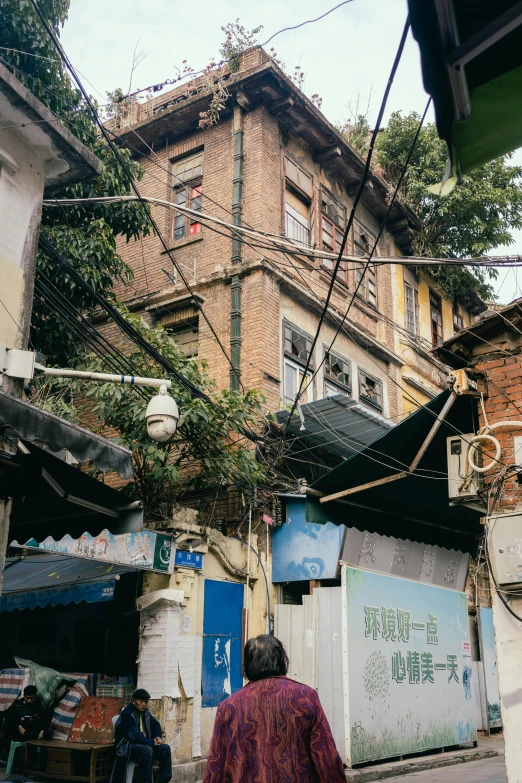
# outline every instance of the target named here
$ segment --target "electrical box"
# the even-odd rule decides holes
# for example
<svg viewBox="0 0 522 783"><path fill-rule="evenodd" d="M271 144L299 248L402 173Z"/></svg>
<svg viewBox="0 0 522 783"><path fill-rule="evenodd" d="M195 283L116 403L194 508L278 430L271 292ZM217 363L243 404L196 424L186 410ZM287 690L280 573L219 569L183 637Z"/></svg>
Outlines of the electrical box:
<svg viewBox="0 0 522 783"><path fill-rule="evenodd" d="M464 476L467 468L467 463L466 459L469 440L474 436L474 432L463 436L457 435L447 438L448 493L450 501L458 501L473 500L478 498L478 490L481 485L481 476L474 471L470 481L463 486L463 480L460 476Z"/></svg>
<svg viewBox="0 0 522 783"><path fill-rule="evenodd" d="M497 584L503 588L522 591L522 512L517 512L497 515L488 519L488 548L491 565Z"/></svg>
<svg viewBox="0 0 522 783"><path fill-rule="evenodd" d="M35 356L34 352L15 349L10 349L7 353L6 369L5 372L10 377L28 380L32 380L34 373L34 368Z"/></svg>

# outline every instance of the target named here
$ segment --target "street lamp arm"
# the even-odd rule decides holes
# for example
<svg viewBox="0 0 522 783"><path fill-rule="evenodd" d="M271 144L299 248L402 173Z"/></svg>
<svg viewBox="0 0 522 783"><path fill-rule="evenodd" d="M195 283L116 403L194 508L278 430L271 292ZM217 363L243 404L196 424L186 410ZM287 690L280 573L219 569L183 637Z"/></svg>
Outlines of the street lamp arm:
<svg viewBox="0 0 522 783"><path fill-rule="evenodd" d="M171 387L172 381L168 379L149 378L129 375L123 375L91 372L68 369L46 367L42 365L35 363L35 370L41 372L46 376L50 376L76 378L101 382L110 382L133 385L143 387L165 387L165 390Z"/></svg>

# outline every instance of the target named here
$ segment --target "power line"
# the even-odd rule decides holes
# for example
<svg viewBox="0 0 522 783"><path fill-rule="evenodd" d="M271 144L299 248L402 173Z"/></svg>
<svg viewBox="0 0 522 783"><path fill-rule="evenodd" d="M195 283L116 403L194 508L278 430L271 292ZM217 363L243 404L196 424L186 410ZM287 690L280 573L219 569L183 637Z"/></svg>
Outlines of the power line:
<svg viewBox="0 0 522 783"><path fill-rule="evenodd" d="M106 142L109 146L125 174L131 187L139 201L145 213L147 219L158 236L163 247L184 283L192 298L196 307L200 311L232 369L236 371L231 360L216 332L212 324L206 315L200 303L196 297L183 272L173 256L155 220L145 204L134 179L116 146L110 138L93 105L81 81L75 71L60 43L55 36L41 12L36 0L31 0L32 5L55 47L68 69L81 92ZM244 390L244 388L239 377L239 382Z"/></svg>
<svg viewBox="0 0 522 783"><path fill-rule="evenodd" d="M388 97L405 45L407 36L410 26L409 18L407 18L385 91L371 140L362 177L352 207L349 219L343 237L338 257L336 261L327 295L313 340L299 388L291 410L285 431L298 404L309 367L312 354L318 339L321 327L327 312L334 286L335 280L350 231L354 221L355 213L363 192L365 184L370 172L370 167L375 143L383 117ZM361 277L354 296L362 283L363 277Z"/></svg>
<svg viewBox="0 0 522 783"><path fill-rule="evenodd" d="M382 222L376 239L366 264L366 267L351 298L345 313L332 340L328 349L328 353L331 349L348 315L359 288L361 285L380 238L396 197L398 193L417 141L431 102L431 97L428 101L414 138L409 150L407 157L402 169L386 214ZM325 353L320 365L312 376L309 382L303 391L304 393L310 384L325 360L327 354Z"/></svg>

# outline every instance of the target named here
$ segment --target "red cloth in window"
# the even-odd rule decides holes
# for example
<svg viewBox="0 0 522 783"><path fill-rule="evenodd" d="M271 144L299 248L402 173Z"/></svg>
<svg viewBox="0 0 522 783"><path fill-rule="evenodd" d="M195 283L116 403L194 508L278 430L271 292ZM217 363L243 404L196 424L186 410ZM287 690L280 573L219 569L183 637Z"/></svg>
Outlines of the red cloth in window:
<svg viewBox="0 0 522 783"><path fill-rule="evenodd" d="M204 783L314 783L346 783L342 761L336 749L329 725L315 690L285 677L270 677L247 685L221 703L217 712Z"/></svg>

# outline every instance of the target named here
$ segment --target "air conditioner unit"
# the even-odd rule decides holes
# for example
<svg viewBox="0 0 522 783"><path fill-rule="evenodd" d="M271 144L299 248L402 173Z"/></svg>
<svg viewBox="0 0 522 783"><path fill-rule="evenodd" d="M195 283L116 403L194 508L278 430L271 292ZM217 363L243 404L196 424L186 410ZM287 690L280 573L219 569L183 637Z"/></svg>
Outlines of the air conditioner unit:
<svg viewBox="0 0 522 783"><path fill-rule="evenodd" d="M447 438L447 457L448 479L448 490L449 500L454 502L458 501L462 502L471 501L479 499L478 491L482 485L481 475L474 472L469 482L464 483L461 477L465 475L467 468L467 454L468 444L472 437L474 437L474 433L464 435L457 435Z"/></svg>
<svg viewBox="0 0 522 783"><path fill-rule="evenodd" d="M502 514L488 518L488 550L491 563L497 584L501 587L513 591L522 591L522 513L518 512Z"/></svg>

